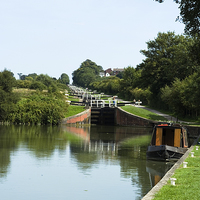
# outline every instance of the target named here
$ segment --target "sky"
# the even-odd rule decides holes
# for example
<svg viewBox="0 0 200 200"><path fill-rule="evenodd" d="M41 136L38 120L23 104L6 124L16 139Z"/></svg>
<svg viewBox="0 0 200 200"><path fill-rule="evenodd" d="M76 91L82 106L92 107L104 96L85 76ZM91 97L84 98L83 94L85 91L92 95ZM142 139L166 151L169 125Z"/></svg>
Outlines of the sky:
<svg viewBox="0 0 200 200"><path fill-rule="evenodd" d="M45 74L58 79L62 73L66 73L70 78L70 83L72 83L72 74L74 70L78 69L85 60L90 59L105 70L109 68L125 68L129 66L135 67L142 62L145 58L139 51L147 48L146 42L153 40L157 37L158 32L164 32L173 31L177 34L183 34L184 24L175 21L179 13L178 5L173 2L173 0L168 0L161 4L152 0L53 0L0 0L0 71L6 69L11 71L18 80L18 73L25 75L33 73L41 74Z"/></svg>

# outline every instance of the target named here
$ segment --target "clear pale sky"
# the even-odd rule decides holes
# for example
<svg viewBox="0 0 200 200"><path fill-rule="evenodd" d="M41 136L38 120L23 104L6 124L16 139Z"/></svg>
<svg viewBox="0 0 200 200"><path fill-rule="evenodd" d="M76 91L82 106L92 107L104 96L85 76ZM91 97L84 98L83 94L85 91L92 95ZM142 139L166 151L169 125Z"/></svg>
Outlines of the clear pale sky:
<svg viewBox="0 0 200 200"><path fill-rule="evenodd" d="M17 72L26 75L31 73L44 74L48 74L49 76L59 78L62 73L68 74L71 80L73 71L79 68L82 62L89 59L97 64L102 66L104 70L108 68L122 68L130 66L134 67L142 62L145 57L139 51L147 48L146 42L157 37L158 32L162 32L173 31L177 34L183 34L184 25L174 21L179 14L178 6L172 0L168 0L161 4L151 0L0 0L0 71L6 69L12 71L18 80Z"/></svg>

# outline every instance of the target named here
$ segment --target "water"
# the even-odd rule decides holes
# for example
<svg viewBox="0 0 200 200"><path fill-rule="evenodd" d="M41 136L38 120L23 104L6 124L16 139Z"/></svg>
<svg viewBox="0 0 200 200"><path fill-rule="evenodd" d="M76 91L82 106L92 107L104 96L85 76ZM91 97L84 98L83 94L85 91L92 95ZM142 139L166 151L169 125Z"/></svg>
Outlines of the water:
<svg viewBox="0 0 200 200"><path fill-rule="evenodd" d="M45 126L6 126L0 125L0 192L2 200L47 200L66 200L97 200L108 199L119 200L124 199L128 200L141 199L160 179L171 166L166 163L155 162L146 160L146 150L149 142L143 141L144 138L150 138L152 129L146 128L96 126L81 128L62 126L57 127ZM137 139L137 143L131 148L124 148L120 147L120 142L127 138L133 138Z"/></svg>

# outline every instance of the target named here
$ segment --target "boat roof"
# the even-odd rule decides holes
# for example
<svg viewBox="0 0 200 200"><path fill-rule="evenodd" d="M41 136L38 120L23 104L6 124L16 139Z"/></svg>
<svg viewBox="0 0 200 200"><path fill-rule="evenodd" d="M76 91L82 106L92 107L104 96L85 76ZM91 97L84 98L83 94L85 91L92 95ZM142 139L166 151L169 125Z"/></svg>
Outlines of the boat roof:
<svg viewBox="0 0 200 200"><path fill-rule="evenodd" d="M177 124L174 123L162 122L159 123L154 126L157 127L163 127L176 128L183 128L183 126L179 124L175 123Z"/></svg>

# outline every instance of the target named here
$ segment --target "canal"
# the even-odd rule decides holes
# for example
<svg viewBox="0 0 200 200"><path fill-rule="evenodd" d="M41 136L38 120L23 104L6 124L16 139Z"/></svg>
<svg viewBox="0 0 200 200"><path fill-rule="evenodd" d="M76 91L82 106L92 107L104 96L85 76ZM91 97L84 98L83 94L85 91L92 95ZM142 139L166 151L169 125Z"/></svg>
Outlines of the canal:
<svg viewBox="0 0 200 200"><path fill-rule="evenodd" d="M1 199L6 200L33 200L37 199L48 200L81 200L105 200L109 199L118 200L124 199L128 200L141 199L164 175L171 167L170 163L155 162L146 160L146 150L151 138L152 128L136 127L98 126L79 128L64 126L26 126L0 125L0 187ZM127 141L126 145L122 145L122 141Z"/></svg>

